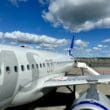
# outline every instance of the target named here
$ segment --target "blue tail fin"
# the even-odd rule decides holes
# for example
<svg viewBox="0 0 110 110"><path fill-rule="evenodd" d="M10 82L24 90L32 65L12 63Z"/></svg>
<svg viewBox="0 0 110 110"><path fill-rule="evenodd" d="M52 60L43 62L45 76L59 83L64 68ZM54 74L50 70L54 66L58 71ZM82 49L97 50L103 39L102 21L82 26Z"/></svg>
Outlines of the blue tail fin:
<svg viewBox="0 0 110 110"><path fill-rule="evenodd" d="M71 43L69 50L69 55L73 57L73 51L72 53L74 46L74 40L75 36L73 34L73 37Z"/></svg>

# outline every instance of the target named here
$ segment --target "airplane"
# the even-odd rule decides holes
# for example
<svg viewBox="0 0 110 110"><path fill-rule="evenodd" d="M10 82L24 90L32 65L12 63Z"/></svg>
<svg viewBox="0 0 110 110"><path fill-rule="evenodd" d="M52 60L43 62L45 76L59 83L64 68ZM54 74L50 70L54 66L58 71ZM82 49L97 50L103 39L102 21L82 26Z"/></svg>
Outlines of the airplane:
<svg viewBox="0 0 110 110"><path fill-rule="evenodd" d="M91 86L91 84L95 84L94 85L102 83L107 84L110 82L110 75L101 75L91 68L84 63L76 62L72 56L71 51L69 51L70 56L42 50L36 50L23 47L12 46L6 45L0 45L0 110L3 110L7 108L7 107L11 107L26 104L34 101L37 100L45 95L50 92L53 88L61 86L68 86L72 85L73 86L85 84L90 84L90 90L86 91L82 97L79 97L79 100L76 100L74 104L72 106L71 110L109 110L110 107L107 105L108 101L103 95L97 92L97 90L92 90L94 86ZM84 76L67 76L67 73L71 71L74 67L83 68L88 70L92 75ZM96 96L97 96L94 100L88 95L93 93L97 93ZM104 99L104 103L100 104L100 100L102 103ZM70 50L73 48L72 45ZM73 44L73 39L71 44ZM99 100L97 102L96 98ZM106 106L106 108L103 107ZM102 105L105 104L104 106Z"/></svg>

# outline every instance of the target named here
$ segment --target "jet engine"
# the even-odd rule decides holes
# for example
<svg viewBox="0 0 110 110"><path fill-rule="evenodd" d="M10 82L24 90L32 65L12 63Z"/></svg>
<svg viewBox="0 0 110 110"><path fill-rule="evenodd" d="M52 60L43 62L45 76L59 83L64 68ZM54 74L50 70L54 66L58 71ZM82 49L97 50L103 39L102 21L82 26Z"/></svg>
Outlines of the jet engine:
<svg viewBox="0 0 110 110"><path fill-rule="evenodd" d="M71 110L110 110L110 101L104 94L97 90L95 85L90 85L90 87L85 93L81 93L83 94L79 97L80 98L76 100L73 104L71 108Z"/></svg>

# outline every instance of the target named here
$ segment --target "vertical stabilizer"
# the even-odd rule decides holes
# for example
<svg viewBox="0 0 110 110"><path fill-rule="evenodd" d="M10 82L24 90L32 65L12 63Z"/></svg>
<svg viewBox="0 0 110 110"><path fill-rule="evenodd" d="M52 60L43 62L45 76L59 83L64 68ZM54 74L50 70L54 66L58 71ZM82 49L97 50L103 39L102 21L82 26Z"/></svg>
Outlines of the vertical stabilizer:
<svg viewBox="0 0 110 110"><path fill-rule="evenodd" d="M73 51L72 53L74 46L74 36L75 38L74 34L73 37L71 41L71 44L69 50L69 56L72 56L73 58Z"/></svg>

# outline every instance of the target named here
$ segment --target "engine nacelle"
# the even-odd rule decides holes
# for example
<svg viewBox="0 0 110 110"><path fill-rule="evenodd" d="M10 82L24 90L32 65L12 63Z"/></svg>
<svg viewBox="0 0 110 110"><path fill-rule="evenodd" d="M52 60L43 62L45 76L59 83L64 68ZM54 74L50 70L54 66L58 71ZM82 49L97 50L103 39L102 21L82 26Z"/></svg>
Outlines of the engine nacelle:
<svg viewBox="0 0 110 110"><path fill-rule="evenodd" d="M110 110L110 101L106 96L96 89L96 87L92 85L88 90L79 97L80 98L76 100L74 104L73 102L73 106L72 104L71 110Z"/></svg>

